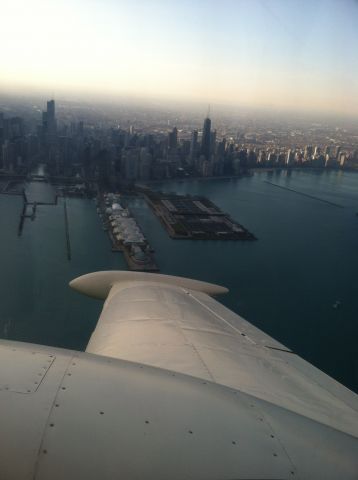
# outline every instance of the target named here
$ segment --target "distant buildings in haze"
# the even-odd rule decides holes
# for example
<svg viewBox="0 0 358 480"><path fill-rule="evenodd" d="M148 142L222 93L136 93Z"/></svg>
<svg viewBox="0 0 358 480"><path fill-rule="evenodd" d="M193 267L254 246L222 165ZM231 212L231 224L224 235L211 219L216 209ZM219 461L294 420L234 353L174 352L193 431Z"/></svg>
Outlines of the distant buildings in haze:
<svg viewBox="0 0 358 480"><path fill-rule="evenodd" d="M182 137L181 131L176 125L165 134L157 131L137 131L132 124L129 128L114 127L106 129L100 125L90 127L83 121L57 122L55 100L47 101L46 109L36 129L31 129L21 117L6 118L5 114L0 112L0 170L5 173L27 173L33 164L41 162L48 164L48 171L55 176L75 177L112 186L139 181L196 176L225 176L245 174L252 168L274 167L358 168L358 147L348 149L332 142L325 145L306 144L306 146L282 145L281 132L275 133L270 130L257 133L239 131L236 137L212 130L212 122L208 115L204 120L202 131L193 128L190 136L186 135Z"/></svg>

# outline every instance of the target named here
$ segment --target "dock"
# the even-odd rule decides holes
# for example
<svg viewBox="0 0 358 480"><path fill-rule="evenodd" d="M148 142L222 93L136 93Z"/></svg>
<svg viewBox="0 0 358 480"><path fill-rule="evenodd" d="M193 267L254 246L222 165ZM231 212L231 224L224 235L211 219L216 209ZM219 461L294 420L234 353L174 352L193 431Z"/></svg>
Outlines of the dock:
<svg viewBox="0 0 358 480"><path fill-rule="evenodd" d="M102 220L104 228L107 230L112 247L112 252L118 252L122 253L126 261L128 268L133 271L158 272L159 269L155 261L152 249L142 233L138 225L127 209L122 208L118 199L119 196L114 194L107 194L107 198L99 196L97 204L98 206L97 210ZM120 236L118 232L120 227L123 223L125 228L132 228L135 224L135 231L129 234L123 233ZM116 210L113 211L109 205L108 196L113 199L113 205L116 205ZM128 226L129 222L132 227ZM112 225L114 222L115 226Z"/></svg>
<svg viewBox="0 0 358 480"><path fill-rule="evenodd" d="M22 211L20 215L20 220L18 228L18 236L21 236L24 224L25 219L28 218L32 220L32 221L35 220L36 216L37 207L38 203L36 202L29 202L25 201L26 197L25 193L24 195L24 199ZM32 207L29 214L27 211L29 206L31 206Z"/></svg>
<svg viewBox="0 0 358 480"><path fill-rule="evenodd" d="M21 236L25 219L26 217L27 204L24 201L23 206L22 212L20 215L20 220L18 228L18 236Z"/></svg>
<svg viewBox="0 0 358 480"><path fill-rule="evenodd" d="M144 198L149 206L160 220L171 238L176 239L203 240L216 240L249 241L256 240L256 237L243 226L235 221L228 215L221 211L215 204L205 197L188 195L184 196L172 193L168 194L150 190L143 193Z"/></svg>

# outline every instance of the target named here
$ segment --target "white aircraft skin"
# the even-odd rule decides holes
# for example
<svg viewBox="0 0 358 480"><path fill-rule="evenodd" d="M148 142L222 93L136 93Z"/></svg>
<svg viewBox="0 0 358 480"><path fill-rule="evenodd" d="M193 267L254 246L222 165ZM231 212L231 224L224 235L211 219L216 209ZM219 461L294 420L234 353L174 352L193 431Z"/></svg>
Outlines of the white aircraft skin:
<svg viewBox="0 0 358 480"><path fill-rule="evenodd" d="M203 282L165 275L110 271L89 274L71 281L71 287L84 294L106 300L101 315L85 352L81 352L11 341L0 340L0 480L99 480L169 480L308 479L358 479L358 396L296 355L290 350L217 302L210 296L227 292L225 288Z"/></svg>

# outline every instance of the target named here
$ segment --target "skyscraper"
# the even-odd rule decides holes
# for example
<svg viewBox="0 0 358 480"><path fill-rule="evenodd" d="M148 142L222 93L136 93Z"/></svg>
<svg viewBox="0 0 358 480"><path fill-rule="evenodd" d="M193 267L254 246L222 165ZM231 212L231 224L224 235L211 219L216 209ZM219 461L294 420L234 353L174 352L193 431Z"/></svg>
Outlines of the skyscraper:
<svg viewBox="0 0 358 480"><path fill-rule="evenodd" d="M201 154L206 158L204 159L209 160L210 156L211 136L211 119L207 117L204 121L202 138L201 147Z"/></svg>
<svg viewBox="0 0 358 480"><path fill-rule="evenodd" d="M295 154L294 150L290 149L289 149L287 153L286 161L286 165L288 166L292 166L294 164L295 158Z"/></svg>
<svg viewBox="0 0 358 480"><path fill-rule="evenodd" d="M197 155L198 149L198 131L196 130L195 129L192 133L191 141L190 146L190 163L193 164Z"/></svg>
<svg viewBox="0 0 358 480"><path fill-rule="evenodd" d="M55 115L55 102L54 100L50 100L48 101L47 102L47 113L46 117L47 127L47 131L48 135L55 135L57 130L56 120Z"/></svg>
<svg viewBox="0 0 358 480"><path fill-rule="evenodd" d="M178 131L176 127L174 127L172 131L173 132L169 132L168 137L168 148L171 150L173 150L177 148L178 140Z"/></svg>
<svg viewBox="0 0 358 480"><path fill-rule="evenodd" d="M55 104L54 100L51 100L47 101L47 111L48 117L54 118L55 116Z"/></svg>

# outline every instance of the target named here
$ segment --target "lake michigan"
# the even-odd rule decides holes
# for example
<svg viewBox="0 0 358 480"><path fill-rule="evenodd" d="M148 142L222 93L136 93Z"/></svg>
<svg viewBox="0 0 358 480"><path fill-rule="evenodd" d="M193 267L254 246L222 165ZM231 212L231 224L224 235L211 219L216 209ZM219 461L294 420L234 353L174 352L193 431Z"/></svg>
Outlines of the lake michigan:
<svg viewBox="0 0 358 480"><path fill-rule="evenodd" d="M254 242L172 240L142 198L127 198L128 205L155 251L155 257L161 273L185 276L225 285L231 291L220 299L224 304L354 391L358 392L358 218L358 174L339 171L301 171L259 172L248 178L177 181L151 184L151 188L165 191L206 196L259 238ZM17 233L22 206L21 196L0 195L0 336L4 338L84 350L102 308L101 302L80 296L68 287L68 282L75 277L92 271L127 268L121 253L112 253L107 233L103 230L94 201L74 198L67 199L67 207L72 260L67 259L63 198L55 205L38 205L35 220L26 219L21 237ZM26 187L29 200L53 201L53 190L48 184L33 182ZM341 306L333 308L337 299Z"/></svg>

